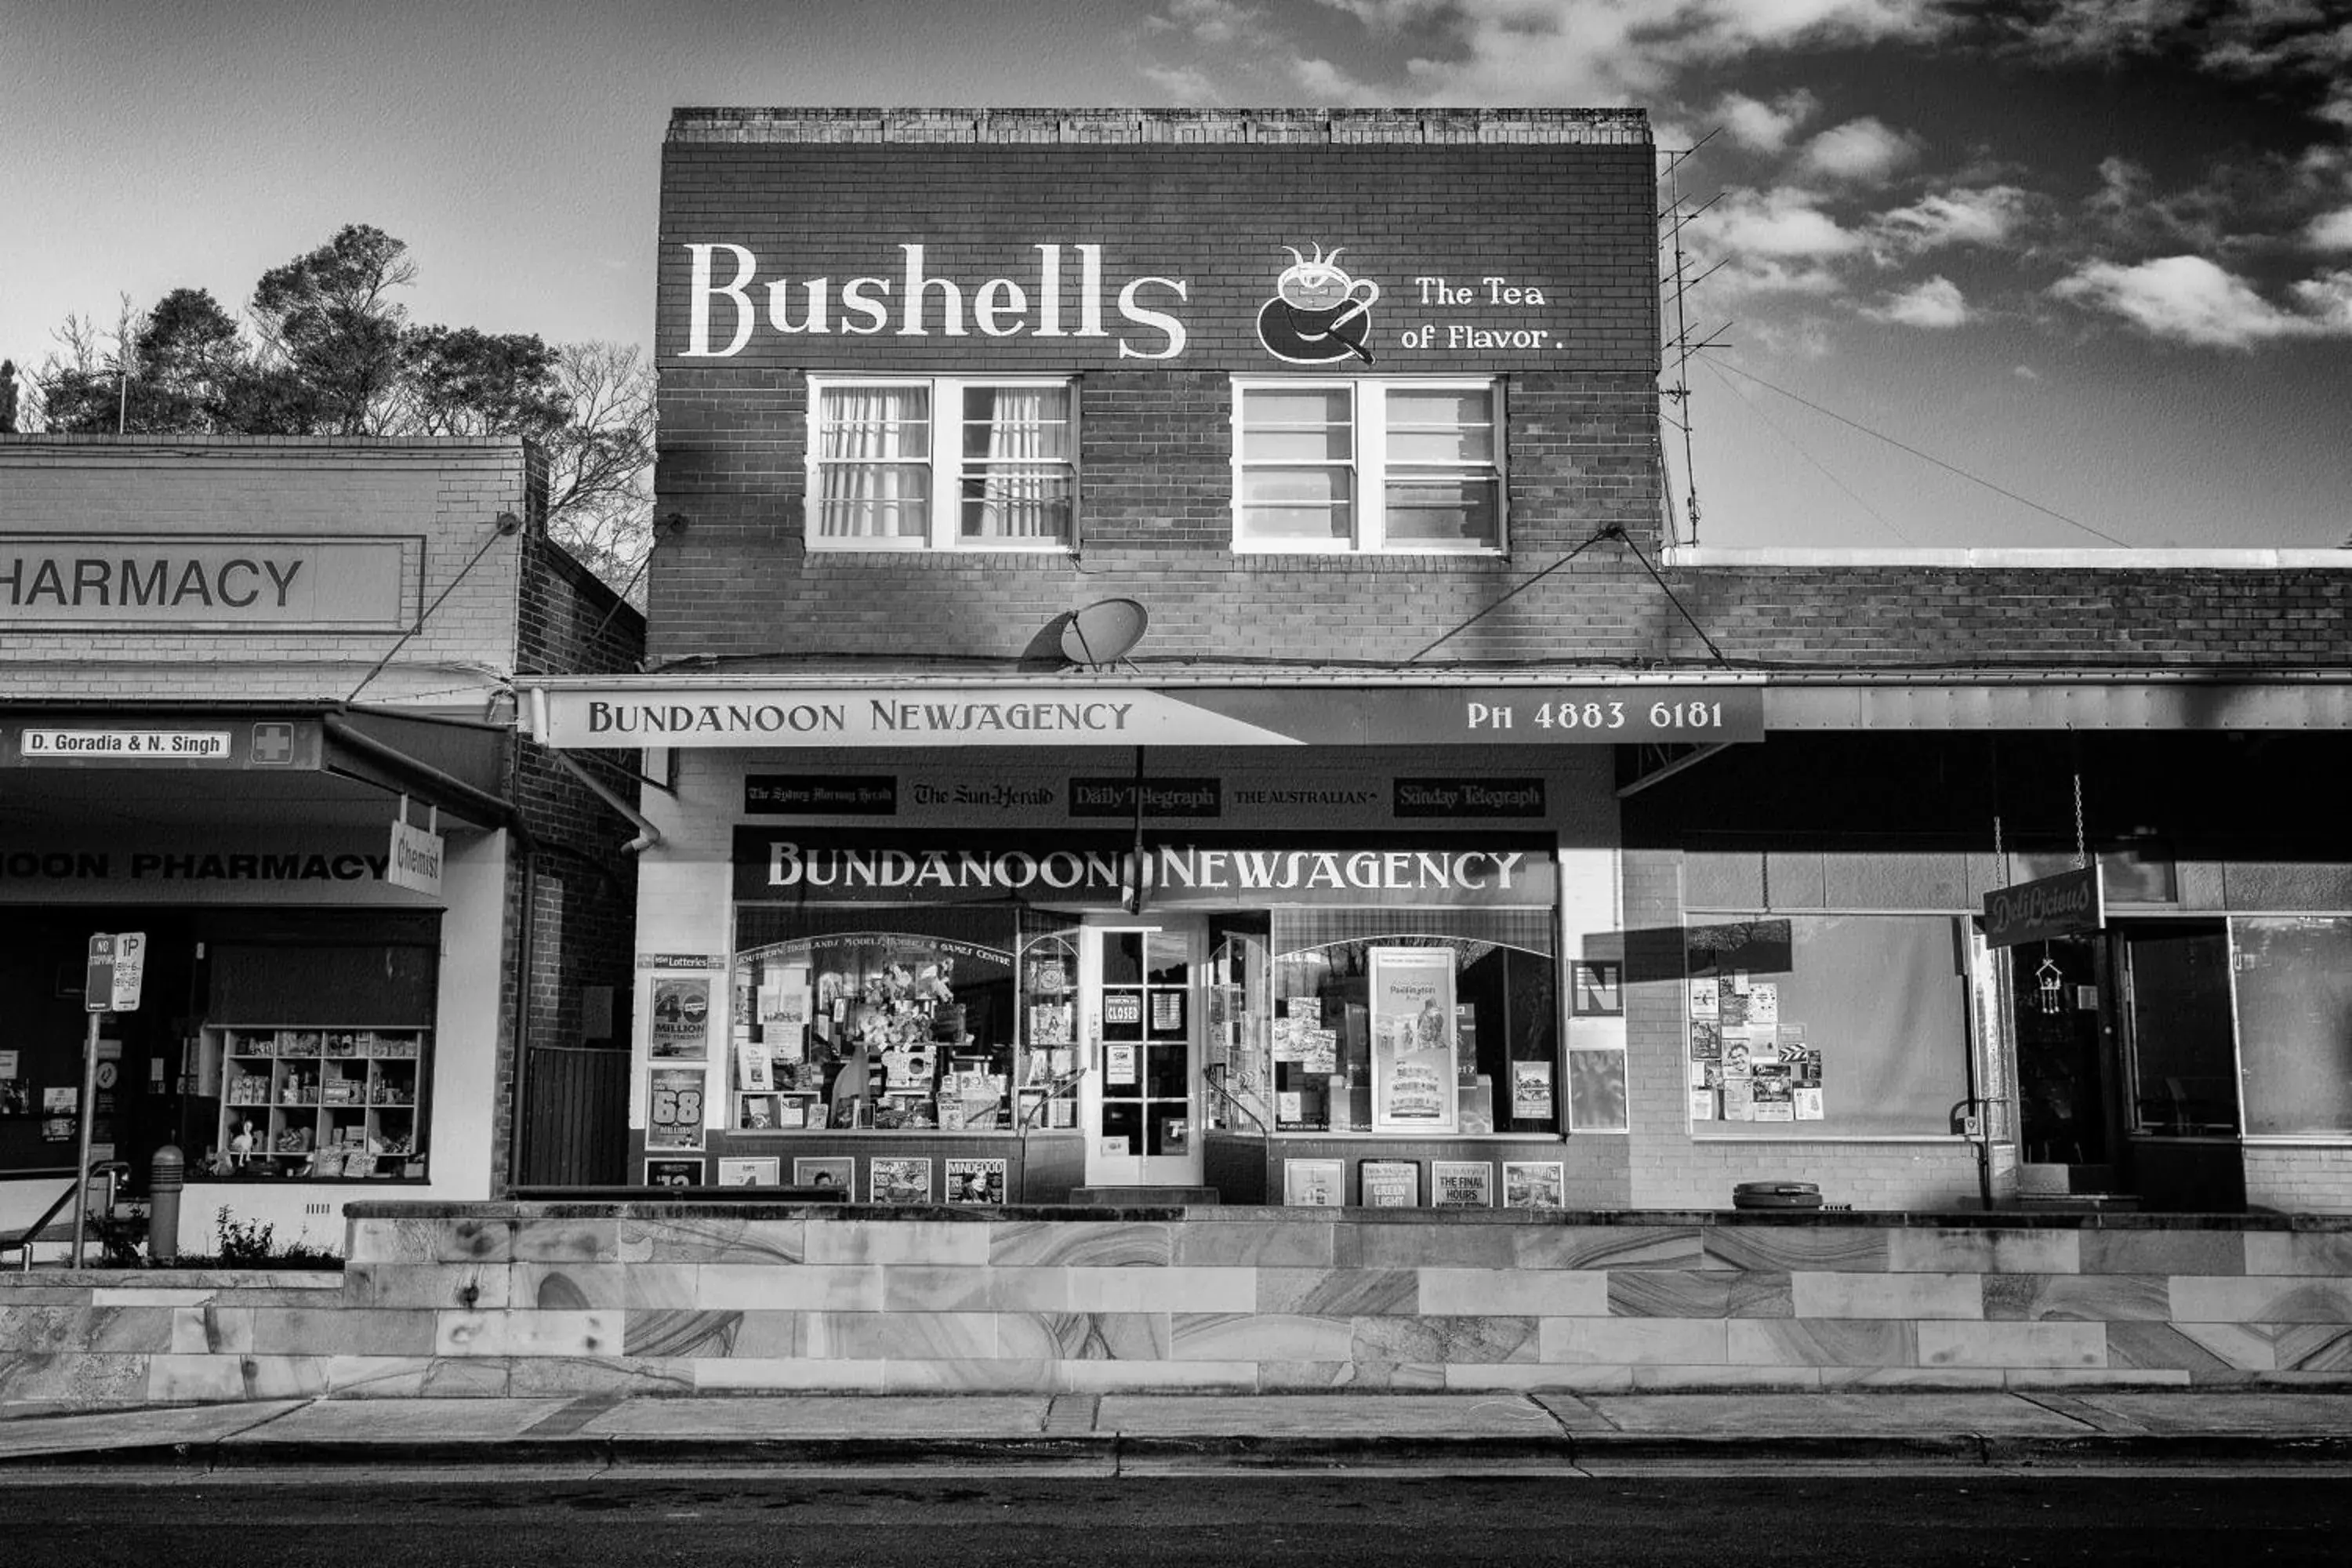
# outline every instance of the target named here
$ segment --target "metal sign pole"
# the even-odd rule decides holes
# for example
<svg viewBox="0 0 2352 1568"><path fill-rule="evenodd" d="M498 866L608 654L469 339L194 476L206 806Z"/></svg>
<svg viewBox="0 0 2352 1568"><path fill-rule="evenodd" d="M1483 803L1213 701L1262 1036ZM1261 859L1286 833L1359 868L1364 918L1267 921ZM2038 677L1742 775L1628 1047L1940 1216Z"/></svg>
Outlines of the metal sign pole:
<svg viewBox="0 0 2352 1568"><path fill-rule="evenodd" d="M79 1107L79 1155L76 1168L74 1238L72 1266L76 1270L84 1268L88 1194L92 1143L100 1026L102 1012L89 1012Z"/></svg>

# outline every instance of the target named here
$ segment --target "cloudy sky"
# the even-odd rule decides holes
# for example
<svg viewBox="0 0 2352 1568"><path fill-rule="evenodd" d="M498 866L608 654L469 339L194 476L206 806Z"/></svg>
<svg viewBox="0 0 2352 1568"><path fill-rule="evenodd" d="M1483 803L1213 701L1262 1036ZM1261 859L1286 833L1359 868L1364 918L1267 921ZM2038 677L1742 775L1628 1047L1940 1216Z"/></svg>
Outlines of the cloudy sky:
<svg viewBox="0 0 2352 1568"><path fill-rule="evenodd" d="M9 0L0 10L0 354L37 365L68 312L105 319L184 283L239 304L260 272L362 221L408 240L421 272L407 302L417 320L648 343L659 138L673 105L1643 105L1652 112L1684 209L1688 336L1708 346L1665 378L1688 386L1689 449L1670 431L1678 514L1695 477L1702 542L1725 546L2336 546L2352 538L2352 10L2341 0L856 0L508 3L504 0Z"/></svg>

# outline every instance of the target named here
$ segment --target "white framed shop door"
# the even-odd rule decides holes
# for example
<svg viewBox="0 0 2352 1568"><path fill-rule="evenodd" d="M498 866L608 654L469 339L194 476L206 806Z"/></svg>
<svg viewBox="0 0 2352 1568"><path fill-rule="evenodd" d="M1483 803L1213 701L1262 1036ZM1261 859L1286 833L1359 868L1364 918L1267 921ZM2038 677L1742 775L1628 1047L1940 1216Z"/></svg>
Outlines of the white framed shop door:
<svg viewBox="0 0 2352 1568"><path fill-rule="evenodd" d="M1201 917L1162 916L1089 916L1079 933L1079 1014L1091 1070L1080 1081L1078 1115L1087 1141L1086 1185L1200 1185L1202 1179L1199 1088L1201 1016L1206 927Z"/></svg>

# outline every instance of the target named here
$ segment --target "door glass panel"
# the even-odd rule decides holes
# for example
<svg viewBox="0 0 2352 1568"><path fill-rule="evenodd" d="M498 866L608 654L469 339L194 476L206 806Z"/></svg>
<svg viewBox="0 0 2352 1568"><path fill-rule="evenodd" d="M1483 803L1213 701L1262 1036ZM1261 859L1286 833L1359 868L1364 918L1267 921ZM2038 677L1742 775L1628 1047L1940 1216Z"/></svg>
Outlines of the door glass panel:
<svg viewBox="0 0 2352 1568"><path fill-rule="evenodd" d="M2239 1128L2226 937L2218 927L2130 932L2125 940L2131 1036L2134 1131L2154 1136L2209 1136L2232 1134Z"/></svg>
<svg viewBox="0 0 2352 1568"><path fill-rule="evenodd" d="M2093 938L2065 937L2044 943L2029 943L2009 949L2019 1081L2021 1158L2032 1163L2102 1164L2109 1163L2106 1106L2108 1091L2103 1068L2095 955Z"/></svg>

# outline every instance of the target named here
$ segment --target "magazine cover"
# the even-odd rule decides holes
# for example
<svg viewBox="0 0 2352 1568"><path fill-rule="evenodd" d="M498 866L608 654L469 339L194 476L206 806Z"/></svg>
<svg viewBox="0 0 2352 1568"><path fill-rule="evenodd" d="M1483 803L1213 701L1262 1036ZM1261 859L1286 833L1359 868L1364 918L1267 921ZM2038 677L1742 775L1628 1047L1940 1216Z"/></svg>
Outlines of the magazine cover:
<svg viewBox="0 0 2352 1568"><path fill-rule="evenodd" d="M1002 1159L950 1158L945 1162L946 1202L1003 1206L1005 1202L1007 1161Z"/></svg>
<svg viewBox="0 0 2352 1568"><path fill-rule="evenodd" d="M1504 1162L1504 1208L1558 1209L1564 1207L1564 1163L1558 1162Z"/></svg>
<svg viewBox="0 0 2352 1568"><path fill-rule="evenodd" d="M1284 1161L1284 1203L1290 1206L1343 1206L1343 1163L1338 1160L1307 1160L1292 1159Z"/></svg>
<svg viewBox="0 0 2352 1568"><path fill-rule="evenodd" d="M1455 1049L1454 954L1450 948L1376 947L1370 950L1370 1027L1372 1038L1372 1131L1456 1131L1457 1125Z"/></svg>
<svg viewBox="0 0 2352 1568"><path fill-rule="evenodd" d="M1489 1163L1435 1161L1432 1165L1433 1207L1488 1208L1494 1206L1493 1184L1494 1166Z"/></svg>
<svg viewBox="0 0 2352 1568"><path fill-rule="evenodd" d="M869 1161L869 1201L877 1204L913 1205L931 1202L931 1159L926 1158L875 1158Z"/></svg>
<svg viewBox="0 0 2352 1568"><path fill-rule="evenodd" d="M1419 1207L1419 1165L1416 1161L1369 1160L1360 1161L1360 1179L1362 1205L1371 1207Z"/></svg>
<svg viewBox="0 0 2352 1568"><path fill-rule="evenodd" d="M780 1184L778 1156L721 1158L717 1163L717 1184L723 1186L772 1186Z"/></svg>
<svg viewBox="0 0 2352 1568"><path fill-rule="evenodd" d="M835 1189L854 1196L855 1189L855 1159L850 1156L828 1156L824 1157L794 1157L793 1163L793 1184L796 1186Z"/></svg>
<svg viewBox="0 0 2352 1568"><path fill-rule="evenodd" d="M699 1158L684 1159L649 1159L645 1162L645 1184L650 1186L684 1187L703 1185L704 1163Z"/></svg>

